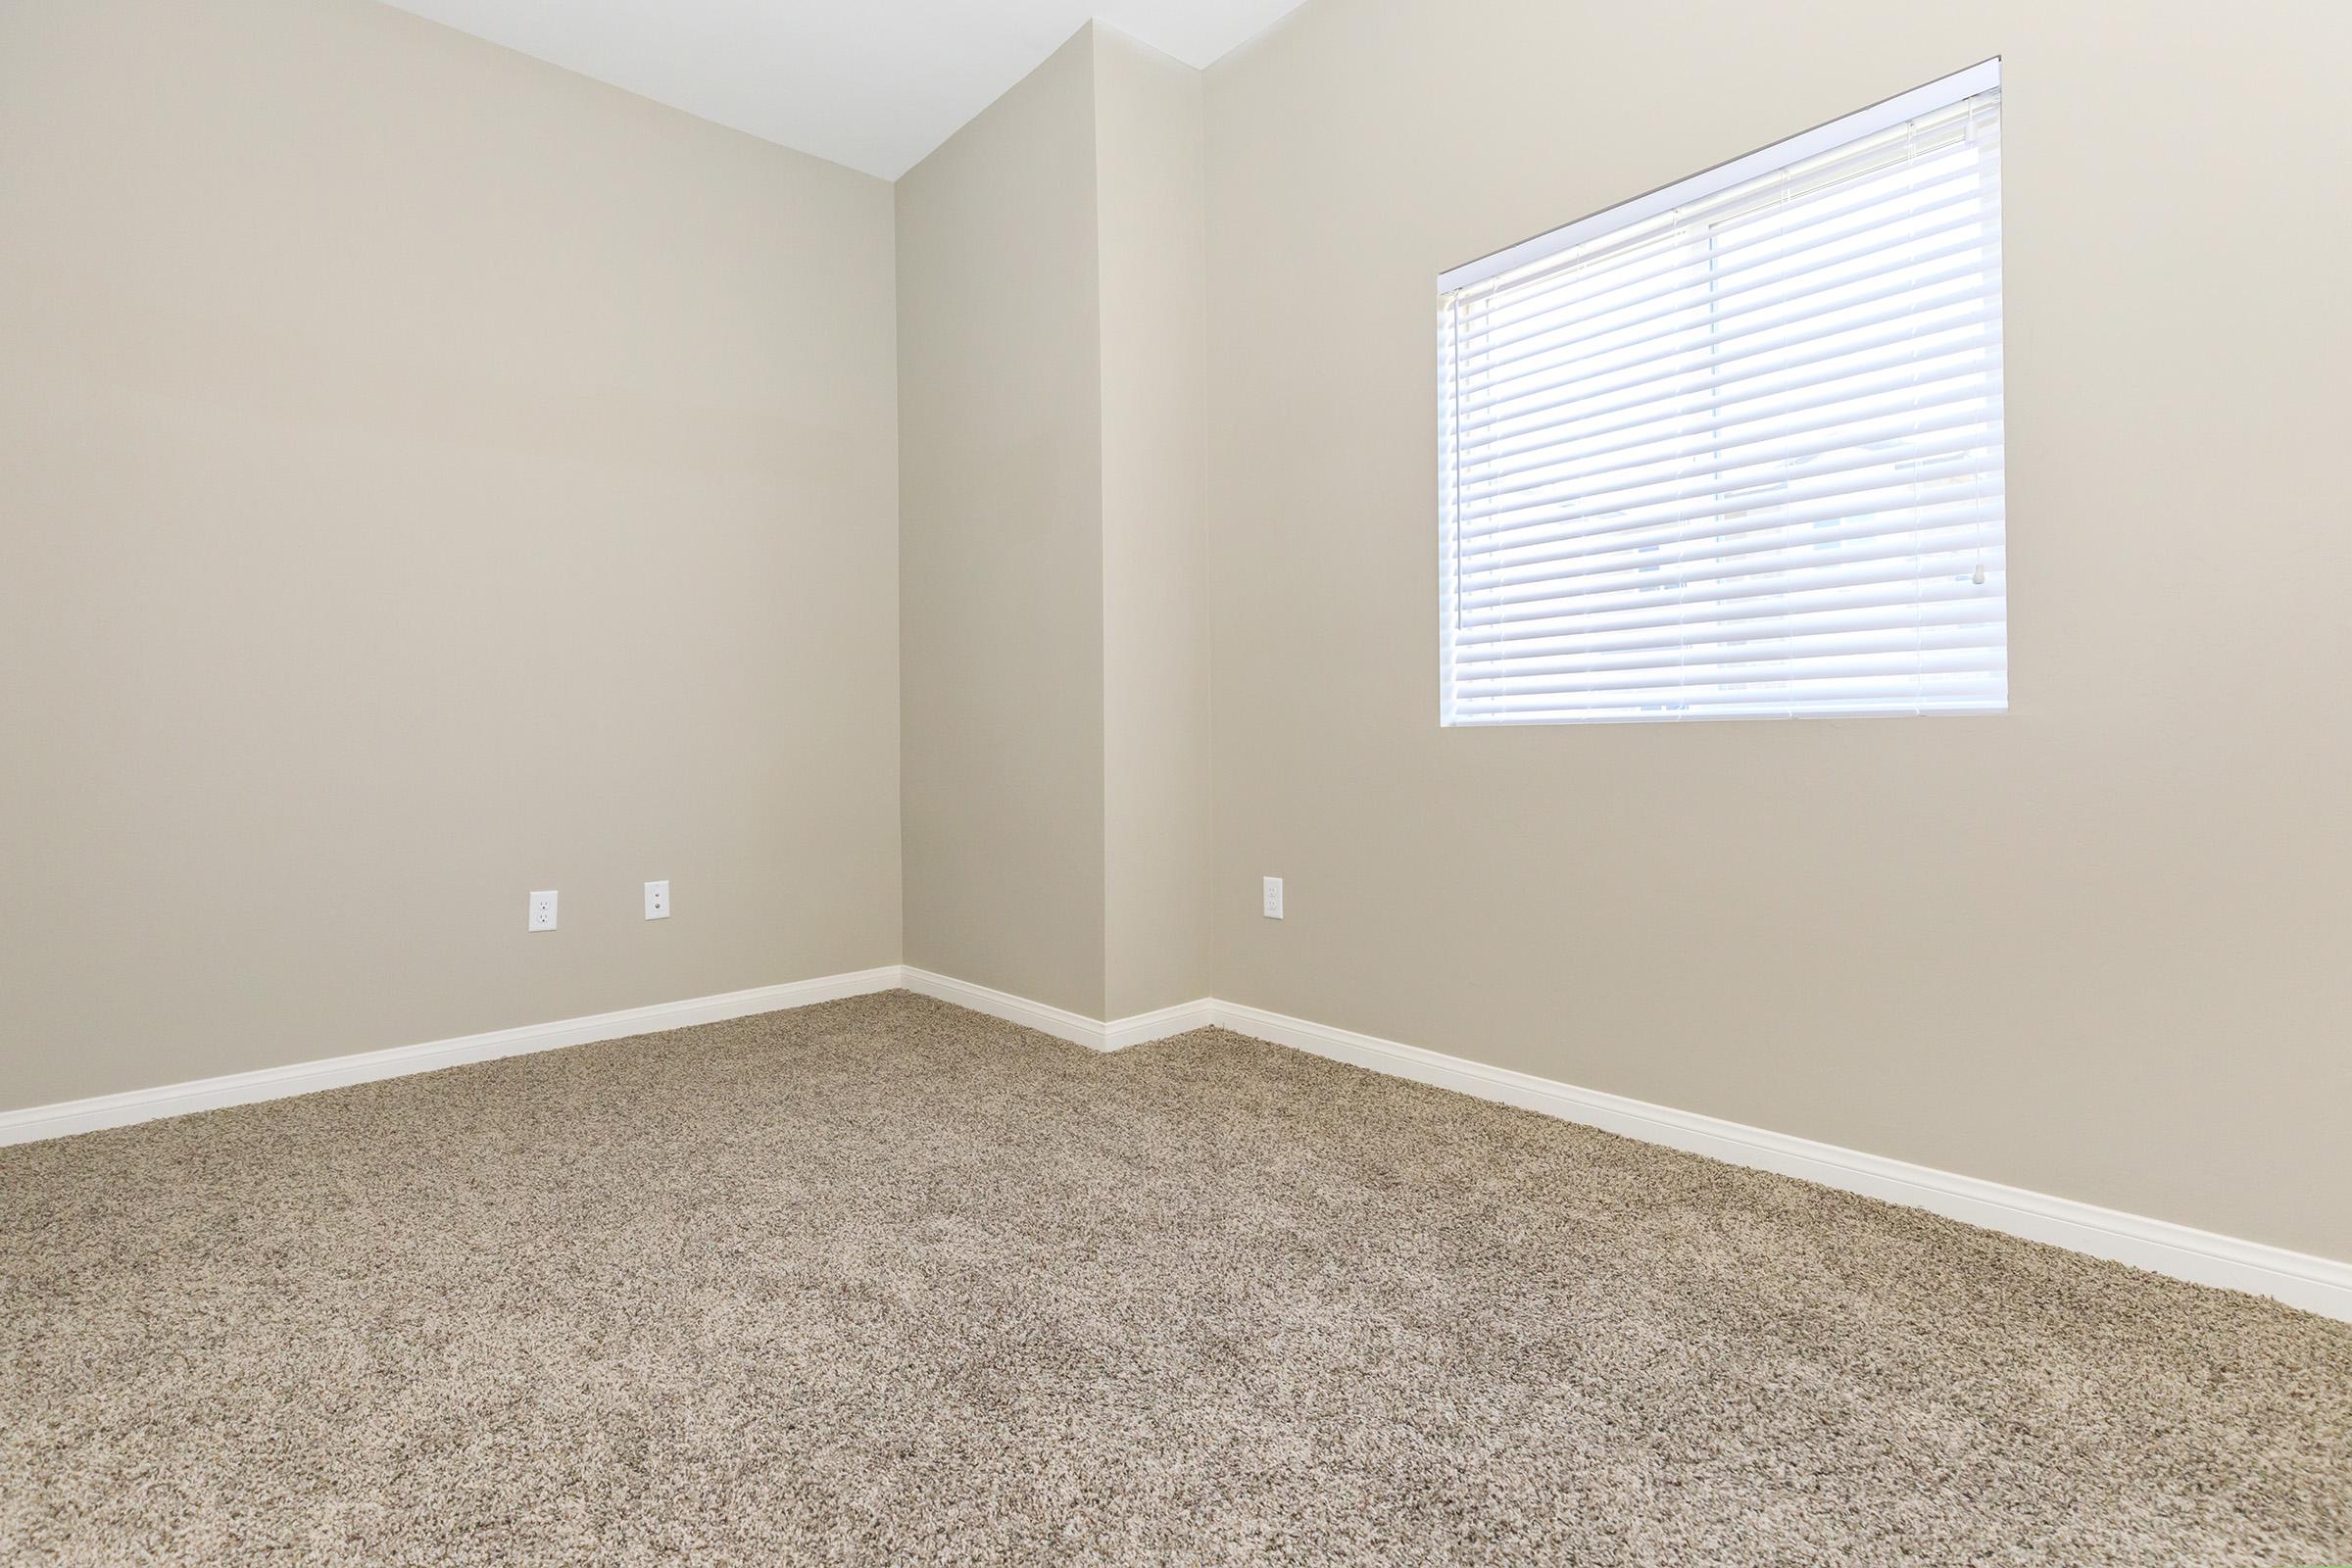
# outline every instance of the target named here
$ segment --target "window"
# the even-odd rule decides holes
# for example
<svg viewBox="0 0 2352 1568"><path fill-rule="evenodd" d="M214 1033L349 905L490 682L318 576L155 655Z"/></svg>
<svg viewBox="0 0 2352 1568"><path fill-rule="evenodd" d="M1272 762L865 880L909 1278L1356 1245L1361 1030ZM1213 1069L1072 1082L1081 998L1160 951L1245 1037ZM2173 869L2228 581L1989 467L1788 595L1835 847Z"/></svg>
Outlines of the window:
<svg viewBox="0 0 2352 1568"><path fill-rule="evenodd" d="M2005 598L1998 61L1993 61L1453 271L1441 278L1442 721L1453 725L1995 711L2007 708Z"/></svg>

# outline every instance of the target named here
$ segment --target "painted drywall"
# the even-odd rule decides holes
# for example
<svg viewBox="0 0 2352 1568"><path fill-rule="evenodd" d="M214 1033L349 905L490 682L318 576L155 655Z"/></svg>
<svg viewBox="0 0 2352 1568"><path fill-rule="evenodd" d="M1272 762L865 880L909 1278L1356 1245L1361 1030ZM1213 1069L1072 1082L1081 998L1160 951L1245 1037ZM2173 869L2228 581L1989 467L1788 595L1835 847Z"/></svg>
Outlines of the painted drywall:
<svg viewBox="0 0 2352 1568"><path fill-rule="evenodd" d="M889 185L703 122L362 0L31 0L0 7L0 1108L33 1104L888 964L899 958L893 204ZM561 930L526 934L525 894L560 889ZM670 879L674 917L643 921L641 883Z"/></svg>
<svg viewBox="0 0 2352 1568"><path fill-rule="evenodd" d="M2339 457L2352 301L2307 279L2352 240L2352 145L2334 116L2352 11L2303 0L2235 9L1991 1L1933 8L1821 0L1802 15L1726 0L1317 0L1208 74L1210 552L1217 996L1596 1089L2334 1257L2351 1257L2351 819L2342 807L2352 751L2341 687L2352 659ZM1438 725L1434 279L1441 270L1994 54L2003 56L2012 711L2001 717L1445 730ZM1259 875L1288 877L1288 920L1256 915Z"/></svg>
<svg viewBox="0 0 2352 1568"><path fill-rule="evenodd" d="M1101 356L1098 288L1092 36L1085 30L902 179L897 188L900 315L905 938L908 963L1098 1017L1102 1002L1104 871Z"/></svg>
<svg viewBox="0 0 2352 1568"><path fill-rule="evenodd" d="M1209 992L1210 751L1205 536L1200 502L1205 395L1205 152L1200 73L1098 23L1094 27L1102 370L1105 886L1105 999L1101 1017L1116 1019L1198 999Z"/></svg>
<svg viewBox="0 0 2352 1568"><path fill-rule="evenodd" d="M1085 33L896 192L355 0L51 0L0 8L0 1109L867 966L900 957L899 654L906 652L906 958L1095 1017L1200 992L1676 1106L2333 1256L2352 1256L2346 825L2336 801L2352 750L2334 687L2352 649L2331 586L2352 566L2330 459L2352 306L2280 281L2279 257L2340 250L2348 152L2326 113L2352 24L2338 9L2274 0L2219 24L2185 7L1816 8L1804 28L1717 0L1642 8L1505 0L1320 0L1208 75L1201 173L1184 129L1196 87L1102 27ZM1437 727L1433 277L1443 269L1995 52L2006 56L2014 712L1999 719L1458 731ZM1207 982L1189 981L1185 841L1199 834L1214 906ZM1194 502L1183 457L1193 385L1212 387ZM563 888L564 930L525 936L522 893ZM639 881L675 884L676 919L639 920ZM1255 914L1260 874L1290 878L1290 919ZM1185 647L1186 601L1206 595L1207 651ZM894 288L893 222L917 260Z"/></svg>
<svg viewBox="0 0 2352 1568"><path fill-rule="evenodd" d="M1204 152L1200 73L1095 23L899 183L906 958L912 965L1102 1019L1199 999L1206 991L1209 778L1205 542L1199 503L1205 355Z"/></svg>

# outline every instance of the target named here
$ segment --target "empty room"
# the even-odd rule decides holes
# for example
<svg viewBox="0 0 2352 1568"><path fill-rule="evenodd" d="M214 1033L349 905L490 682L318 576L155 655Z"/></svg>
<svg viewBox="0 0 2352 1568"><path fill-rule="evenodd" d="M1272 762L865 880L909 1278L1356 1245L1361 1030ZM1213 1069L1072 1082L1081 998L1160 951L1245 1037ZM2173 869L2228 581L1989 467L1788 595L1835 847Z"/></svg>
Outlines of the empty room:
<svg viewBox="0 0 2352 1568"><path fill-rule="evenodd" d="M2352 245L2352 10L2334 1L1947 0L0 0L0 1565L1544 1563L1586 1568L2307 1568L2352 1562L2352 528L2343 500L2352 292L2323 283Z"/></svg>

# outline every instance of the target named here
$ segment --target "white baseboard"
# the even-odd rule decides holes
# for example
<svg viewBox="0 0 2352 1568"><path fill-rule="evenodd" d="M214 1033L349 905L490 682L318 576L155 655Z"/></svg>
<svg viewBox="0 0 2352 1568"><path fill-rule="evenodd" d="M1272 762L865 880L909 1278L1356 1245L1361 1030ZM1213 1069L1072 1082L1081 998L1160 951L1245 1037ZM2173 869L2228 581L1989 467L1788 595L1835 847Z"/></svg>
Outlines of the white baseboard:
<svg viewBox="0 0 2352 1568"><path fill-rule="evenodd" d="M0 1113L0 1146L30 1142L425 1072L466 1063L680 1028L899 988L903 967L891 965L874 969L312 1061Z"/></svg>
<svg viewBox="0 0 2352 1568"><path fill-rule="evenodd" d="M1104 1026L1104 1051L1115 1052L1216 1024L1218 1004L1205 998L1110 1022Z"/></svg>
<svg viewBox="0 0 2352 1568"><path fill-rule="evenodd" d="M1112 1052L1211 1025L1373 1070L1552 1115L1641 1140L1928 1210L1982 1227L2197 1283L2246 1292L2352 1323L2352 1265L1582 1088L1237 1004L1203 999L1110 1023L909 966L892 966L0 1113L0 1145L24 1143L440 1069L454 1065L662 1031L903 987L1099 1051Z"/></svg>
<svg viewBox="0 0 2352 1568"><path fill-rule="evenodd" d="M1109 1024L967 982L909 967L905 984L919 993L1015 1022L1097 1051L1114 1051L1211 1025L1373 1070L1525 1108L1633 1138L1926 1210L1974 1225L2194 1283L2247 1292L2335 1319L2352 1322L2352 1264L2281 1249L1595 1091L1241 1004L1207 998Z"/></svg>
<svg viewBox="0 0 2352 1568"><path fill-rule="evenodd" d="M2195 1283L2243 1291L2342 1321L2352 1321L2352 1264L2242 1240L1578 1087L1235 1004L1210 1004L1217 1026L1344 1062L1552 1115L1614 1133L1923 1209L1971 1224Z"/></svg>
<svg viewBox="0 0 2352 1568"><path fill-rule="evenodd" d="M914 992L1022 1025L1098 1052L1113 1052L1210 1025L1215 1004L1204 999L1111 1022L1089 1018L1068 1010L908 965L905 971L905 987Z"/></svg>

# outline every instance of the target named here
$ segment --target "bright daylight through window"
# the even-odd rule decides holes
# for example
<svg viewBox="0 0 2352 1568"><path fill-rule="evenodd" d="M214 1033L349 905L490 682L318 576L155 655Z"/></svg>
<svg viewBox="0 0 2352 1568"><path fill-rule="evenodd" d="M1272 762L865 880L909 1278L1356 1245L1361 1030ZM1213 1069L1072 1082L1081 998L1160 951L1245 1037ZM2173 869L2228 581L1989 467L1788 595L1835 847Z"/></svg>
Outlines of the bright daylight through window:
<svg viewBox="0 0 2352 1568"><path fill-rule="evenodd" d="M1999 81L1996 60L1456 270L1441 278L1443 722L1476 724L1995 711L2007 708L2003 462Z"/></svg>

